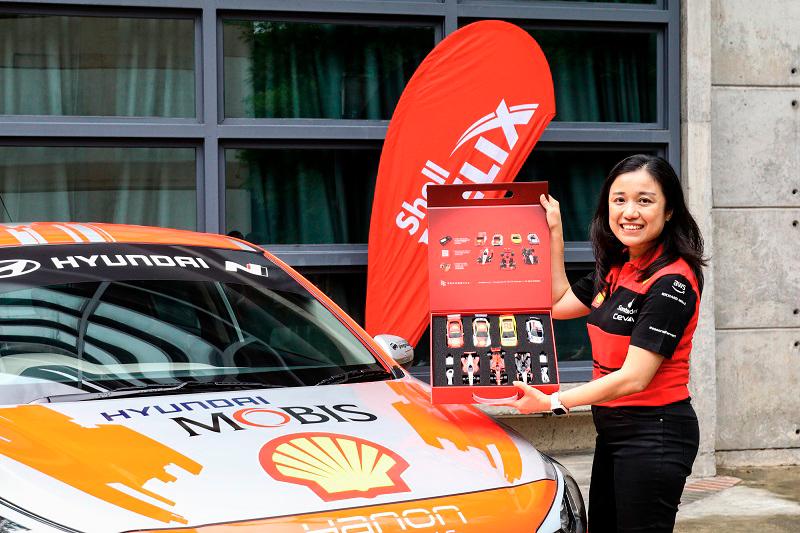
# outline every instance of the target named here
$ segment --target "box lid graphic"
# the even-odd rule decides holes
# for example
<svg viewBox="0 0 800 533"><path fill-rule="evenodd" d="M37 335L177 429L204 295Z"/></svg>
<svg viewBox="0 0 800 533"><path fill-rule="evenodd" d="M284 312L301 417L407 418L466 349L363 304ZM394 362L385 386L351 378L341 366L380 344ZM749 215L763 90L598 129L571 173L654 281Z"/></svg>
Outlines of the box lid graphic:
<svg viewBox="0 0 800 533"><path fill-rule="evenodd" d="M455 310L493 310L510 312L532 308L549 309L551 305L550 237L545 212L539 201L539 195L547 193L547 182L528 183L437 185L428 187L429 244L428 248L430 307L432 312Z"/></svg>

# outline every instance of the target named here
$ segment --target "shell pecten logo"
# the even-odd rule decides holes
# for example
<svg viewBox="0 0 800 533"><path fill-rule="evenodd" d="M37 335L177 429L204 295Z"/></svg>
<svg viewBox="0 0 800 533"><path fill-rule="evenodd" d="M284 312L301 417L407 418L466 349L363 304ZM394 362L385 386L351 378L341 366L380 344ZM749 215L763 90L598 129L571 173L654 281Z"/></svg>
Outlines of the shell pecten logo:
<svg viewBox="0 0 800 533"><path fill-rule="evenodd" d="M605 299L605 295L603 292L599 292L595 297L592 303L592 307L598 307L602 304Z"/></svg>
<svg viewBox="0 0 800 533"><path fill-rule="evenodd" d="M373 498L379 495L411 491L400 476L410 466L401 456L383 446L358 437L329 433L305 433L289 435L275 439L264 445L259 454L259 459L266 472L277 480L307 486L322 500L331 501L353 498Z"/></svg>

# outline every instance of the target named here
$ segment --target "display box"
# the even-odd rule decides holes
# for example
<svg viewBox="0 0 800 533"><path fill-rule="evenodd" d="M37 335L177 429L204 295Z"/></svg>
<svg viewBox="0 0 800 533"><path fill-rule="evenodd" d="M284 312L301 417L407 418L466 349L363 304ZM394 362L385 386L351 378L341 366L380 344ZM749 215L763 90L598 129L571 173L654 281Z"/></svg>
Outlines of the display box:
<svg viewBox="0 0 800 533"><path fill-rule="evenodd" d="M547 393L559 390L558 371L551 312L550 236L545 213L539 201L540 194L547 194L547 182L524 183L449 185L432 185L428 187L429 271L432 403L478 403L495 404L515 400L518 390L510 384L516 380L526 382Z"/></svg>

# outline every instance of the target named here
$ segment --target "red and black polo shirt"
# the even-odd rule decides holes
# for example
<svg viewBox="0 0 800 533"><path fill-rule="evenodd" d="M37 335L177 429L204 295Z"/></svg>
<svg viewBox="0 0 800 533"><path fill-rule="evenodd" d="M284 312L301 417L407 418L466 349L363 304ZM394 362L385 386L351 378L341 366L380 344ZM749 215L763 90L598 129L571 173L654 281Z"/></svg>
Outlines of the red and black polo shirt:
<svg viewBox="0 0 800 533"><path fill-rule="evenodd" d="M621 368L631 345L657 353L665 358L649 385L644 391L619 398L601 405L610 406L653 406L664 405L688 398L689 358L698 317L700 293L695 275L687 263L680 259L662 268L648 279L638 281L640 272L660 255L660 247L655 252L612 268L606 279L610 285L610 294L594 293L594 273L583 278L570 287L577 298L591 309L587 322L593 356L593 380Z"/></svg>

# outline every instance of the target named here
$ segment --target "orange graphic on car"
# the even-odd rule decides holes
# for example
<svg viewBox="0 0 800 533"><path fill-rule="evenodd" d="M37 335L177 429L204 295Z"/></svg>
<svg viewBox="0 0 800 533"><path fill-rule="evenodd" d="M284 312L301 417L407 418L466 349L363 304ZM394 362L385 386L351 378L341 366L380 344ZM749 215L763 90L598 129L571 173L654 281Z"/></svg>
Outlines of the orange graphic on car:
<svg viewBox="0 0 800 533"><path fill-rule="evenodd" d="M400 476L409 467L408 463L399 455L383 446L358 437L329 433L304 433L284 436L273 440L264 445L259 454L259 459L264 470L277 480L306 486L325 502L353 498L373 498L379 495L410 491Z"/></svg>
<svg viewBox="0 0 800 533"><path fill-rule="evenodd" d="M106 502L150 518L167 523L173 521L186 524L186 519L164 508L145 501L144 497L159 501L167 507L175 506L174 502L151 490L144 488L144 484L152 479L168 482L176 481L176 477L166 472L164 467L173 464L196 476L202 469L201 465L169 447L126 427L113 425L81 426L65 415L41 405L29 405L0 410L0 454L4 455ZM115 483L142 495L141 499L115 488Z"/></svg>
<svg viewBox="0 0 800 533"><path fill-rule="evenodd" d="M488 416L472 406L460 405L439 406L430 403L429 393L420 385L404 382L387 382L393 391L409 401L392 403L393 406L428 445L444 450L444 441L452 443L458 450L465 451L469 448L475 448L481 451L493 468L500 468L490 448L496 448L502 462L503 473L508 482L512 483L520 479L522 474L522 460L518 449L508 433Z"/></svg>

